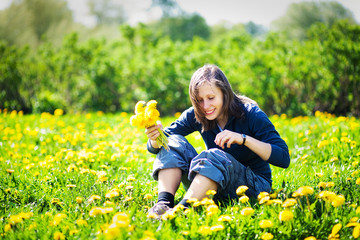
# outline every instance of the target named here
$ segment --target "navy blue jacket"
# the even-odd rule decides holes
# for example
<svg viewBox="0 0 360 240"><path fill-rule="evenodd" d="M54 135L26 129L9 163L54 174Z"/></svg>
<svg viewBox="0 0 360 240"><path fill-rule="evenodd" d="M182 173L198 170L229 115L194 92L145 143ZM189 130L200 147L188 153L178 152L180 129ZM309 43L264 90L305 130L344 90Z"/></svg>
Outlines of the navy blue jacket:
<svg viewBox="0 0 360 240"><path fill-rule="evenodd" d="M267 161L262 160L259 156L246 147L236 144L232 144L230 148L226 147L222 150L230 154L245 166L249 166L253 171L255 173L264 177L271 183L271 171L269 163L275 166L286 168L289 166L290 158L287 144L285 142L280 136L267 116L258 106L251 104L242 105L245 113L245 118L242 120L231 116L224 128L231 131L245 134L263 142L271 144L272 149L270 157ZM196 121L195 115L193 107L191 107L184 111L180 117L167 128L163 129L169 134L176 134L185 136L196 131L200 132L207 148L207 149L216 148L222 149L214 141L217 134L221 131L219 127L208 131L201 132L202 128L202 125ZM148 143L148 150L153 153L157 153L159 150L152 148Z"/></svg>

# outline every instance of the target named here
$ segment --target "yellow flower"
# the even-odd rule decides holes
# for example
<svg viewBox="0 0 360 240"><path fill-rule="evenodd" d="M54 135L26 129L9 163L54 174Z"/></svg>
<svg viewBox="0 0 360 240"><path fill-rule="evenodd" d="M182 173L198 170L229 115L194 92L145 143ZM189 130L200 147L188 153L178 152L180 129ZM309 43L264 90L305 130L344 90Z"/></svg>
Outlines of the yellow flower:
<svg viewBox="0 0 360 240"><path fill-rule="evenodd" d="M157 105L157 101L155 100L150 100L147 104L147 108L154 109L155 109Z"/></svg>
<svg viewBox="0 0 360 240"><path fill-rule="evenodd" d="M206 197L202 199L201 204L202 205L214 205L215 204L213 200Z"/></svg>
<svg viewBox="0 0 360 240"><path fill-rule="evenodd" d="M69 233L70 237L71 236L76 234L80 231L76 229L72 230L70 230Z"/></svg>
<svg viewBox="0 0 360 240"><path fill-rule="evenodd" d="M20 223L24 220L23 219L21 216L17 215L12 215L14 216L10 216L9 221L10 224L14 225L18 223Z"/></svg>
<svg viewBox="0 0 360 240"><path fill-rule="evenodd" d="M105 213L103 209L100 207L94 207L90 210L89 215L94 217Z"/></svg>
<svg viewBox="0 0 360 240"><path fill-rule="evenodd" d="M14 170L12 169L6 169L7 172L11 174L12 173L14 173Z"/></svg>
<svg viewBox="0 0 360 240"><path fill-rule="evenodd" d="M141 113L145 111L145 107L144 107L146 103L145 101L138 101L135 106L135 114L137 114Z"/></svg>
<svg viewBox="0 0 360 240"><path fill-rule="evenodd" d="M58 231L54 233L54 240L61 240L65 239L65 235L62 233Z"/></svg>
<svg viewBox="0 0 360 240"><path fill-rule="evenodd" d="M76 224L79 226L83 226L81 225L87 226L88 225L86 220L82 219L78 219L77 221L76 219Z"/></svg>
<svg viewBox="0 0 360 240"><path fill-rule="evenodd" d="M353 233L352 234L355 239L358 238L359 238L360 234L360 226L356 226L353 230Z"/></svg>
<svg viewBox="0 0 360 240"><path fill-rule="evenodd" d="M293 219L294 218L294 214L290 211L288 210L283 210L285 211L281 211L279 214L279 220L282 221L289 221Z"/></svg>
<svg viewBox="0 0 360 240"><path fill-rule="evenodd" d="M102 198L98 195L92 195L88 200L89 203L91 203L95 200L99 200Z"/></svg>
<svg viewBox="0 0 360 240"><path fill-rule="evenodd" d="M115 204L115 203L108 200L106 201L105 201L103 205L106 206L114 206Z"/></svg>
<svg viewBox="0 0 360 240"><path fill-rule="evenodd" d="M301 196L305 196L313 194L314 190L312 187L308 186L304 186L300 187L297 191L294 192L292 196L295 197Z"/></svg>
<svg viewBox="0 0 360 240"><path fill-rule="evenodd" d="M296 199L292 198L287 198L289 199L286 199L284 203L283 202L282 207L286 207L285 208L294 206L296 203L297 205L297 203Z"/></svg>
<svg viewBox="0 0 360 240"><path fill-rule="evenodd" d="M129 226L130 224L130 220L129 216L125 213L121 212L116 213L113 217L112 220L113 224L114 223L118 226L123 228Z"/></svg>
<svg viewBox="0 0 360 240"><path fill-rule="evenodd" d="M212 232L211 231L210 227L206 226L201 226L198 231L201 235L208 235Z"/></svg>
<svg viewBox="0 0 360 240"><path fill-rule="evenodd" d="M211 216L217 213L218 213L219 209L217 205L212 205L214 204L210 205L206 208L206 214L207 216Z"/></svg>
<svg viewBox="0 0 360 240"><path fill-rule="evenodd" d="M269 193L267 192L260 192L258 196L258 200L260 201L262 199L266 197L269 197Z"/></svg>
<svg viewBox="0 0 360 240"><path fill-rule="evenodd" d="M168 220L174 219L176 215L174 214L176 214L175 211L169 211L165 212L161 217L161 219L165 221Z"/></svg>
<svg viewBox="0 0 360 240"><path fill-rule="evenodd" d="M214 190L208 190L206 193L206 195L215 195L216 193L216 191Z"/></svg>
<svg viewBox="0 0 360 240"><path fill-rule="evenodd" d="M312 236L308 236L310 237L307 237L303 240L317 240L316 237Z"/></svg>
<svg viewBox="0 0 360 240"><path fill-rule="evenodd" d="M334 199L335 199L337 195L333 192L329 191L322 191L318 194L318 198L320 198L328 202L332 202L333 200Z"/></svg>
<svg viewBox="0 0 360 240"><path fill-rule="evenodd" d="M11 230L11 224L6 224L4 227L4 231L7 232Z"/></svg>
<svg viewBox="0 0 360 240"><path fill-rule="evenodd" d="M210 229L212 232L216 232L220 231L224 229L224 226L220 224L219 225L215 225L210 227Z"/></svg>
<svg viewBox="0 0 360 240"><path fill-rule="evenodd" d="M270 220L261 220L259 223L260 228L269 228L273 227L273 222Z"/></svg>
<svg viewBox="0 0 360 240"><path fill-rule="evenodd" d="M358 185L360 185L360 178L357 178L356 183Z"/></svg>
<svg viewBox="0 0 360 240"><path fill-rule="evenodd" d="M345 202L345 197L343 195L339 195L337 196L333 199L332 204L335 208L336 207L343 205Z"/></svg>
<svg viewBox="0 0 360 240"><path fill-rule="evenodd" d="M80 204L83 202L83 199L80 197L76 197L76 201L79 205Z"/></svg>
<svg viewBox="0 0 360 240"><path fill-rule="evenodd" d="M190 234L190 232L188 231L182 231L180 232L181 234L186 236Z"/></svg>
<svg viewBox="0 0 360 240"><path fill-rule="evenodd" d="M241 203L245 203L249 201L249 197L245 196L243 196L239 198L239 200Z"/></svg>
<svg viewBox="0 0 360 240"><path fill-rule="evenodd" d="M239 196L245 193L248 189L248 187L244 185L240 186L239 186L236 191L236 194Z"/></svg>
<svg viewBox="0 0 360 240"><path fill-rule="evenodd" d="M199 199L193 198L189 198L186 202L190 204L192 204L199 201L197 200Z"/></svg>
<svg viewBox="0 0 360 240"><path fill-rule="evenodd" d="M218 219L219 222L228 222L232 221L231 217L227 215L221 215Z"/></svg>
<svg viewBox="0 0 360 240"><path fill-rule="evenodd" d="M105 197L108 198L113 198L119 196L119 190L117 189L113 189L111 190L105 194Z"/></svg>
<svg viewBox="0 0 360 240"><path fill-rule="evenodd" d="M343 224L339 223L333 226L331 234L334 235L335 235L341 230L342 226L342 225Z"/></svg>
<svg viewBox="0 0 360 240"><path fill-rule="evenodd" d="M104 231L104 235L106 239L115 239L119 238L120 234L121 234L121 230L116 224L112 223L113 224L108 225Z"/></svg>
<svg viewBox="0 0 360 240"><path fill-rule="evenodd" d="M145 194L144 199L149 200L150 200L154 197L150 194Z"/></svg>
<svg viewBox="0 0 360 240"><path fill-rule="evenodd" d="M241 215L246 216L250 215L254 213L254 209L250 207L245 207L247 208L243 208L241 211Z"/></svg>
<svg viewBox="0 0 360 240"><path fill-rule="evenodd" d="M146 109L145 115L146 117L147 122L146 125L151 126L155 124L159 119L160 115L159 111L156 109Z"/></svg>
<svg viewBox="0 0 360 240"><path fill-rule="evenodd" d="M184 206L181 204L179 204L177 205L173 208L174 213L175 212L177 212L184 209Z"/></svg>
<svg viewBox="0 0 360 240"><path fill-rule="evenodd" d="M262 233L261 239L264 240L269 240L273 239L273 235L270 233L264 233L263 235Z"/></svg>
<svg viewBox="0 0 360 240"><path fill-rule="evenodd" d="M55 109L54 114L55 116L59 116L63 115L64 111L61 109Z"/></svg>
<svg viewBox="0 0 360 240"><path fill-rule="evenodd" d="M127 181L133 181L131 182L136 181L136 178L134 176L130 175L127 177Z"/></svg>

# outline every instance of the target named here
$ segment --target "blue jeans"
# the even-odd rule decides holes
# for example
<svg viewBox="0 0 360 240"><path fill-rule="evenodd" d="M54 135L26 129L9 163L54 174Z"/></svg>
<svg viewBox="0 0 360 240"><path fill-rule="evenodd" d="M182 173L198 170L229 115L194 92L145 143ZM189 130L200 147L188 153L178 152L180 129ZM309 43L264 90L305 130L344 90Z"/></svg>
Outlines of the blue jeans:
<svg viewBox="0 0 360 240"><path fill-rule="evenodd" d="M180 135L171 135L169 138L169 146L171 150L167 151L163 148L158 152L154 163L152 176L156 180L158 180L158 171L162 169L173 168L180 168L182 171L182 182L186 190L190 186L191 182L197 174L205 176L214 181L218 184L218 189L215 198L224 201L231 199L237 199L236 189L241 185L245 185L249 188L245 194L250 197L257 197L260 192L270 192L271 188L271 184L267 180L253 172L250 167L246 167L229 154L221 150L216 148L205 150L198 154L192 145L188 142L186 138Z"/></svg>

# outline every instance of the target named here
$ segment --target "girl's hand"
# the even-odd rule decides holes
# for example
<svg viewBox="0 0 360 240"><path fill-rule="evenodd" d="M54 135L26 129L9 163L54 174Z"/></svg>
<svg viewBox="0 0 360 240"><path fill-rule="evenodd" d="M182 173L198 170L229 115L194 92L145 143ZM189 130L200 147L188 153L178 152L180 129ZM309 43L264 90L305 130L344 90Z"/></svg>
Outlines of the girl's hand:
<svg viewBox="0 0 360 240"><path fill-rule="evenodd" d="M241 144L243 143L243 139L241 134L227 130L221 131L223 132L218 133L215 139L215 143L223 149L225 148L225 143L226 145L226 147L229 148L231 147L231 144Z"/></svg>
<svg viewBox="0 0 360 240"><path fill-rule="evenodd" d="M147 136L151 141L151 145L155 148L159 148L159 147L156 140L160 135L159 130L158 132L159 127L161 129L163 129L163 127L161 123L160 124L154 125L149 127L145 129L145 133Z"/></svg>

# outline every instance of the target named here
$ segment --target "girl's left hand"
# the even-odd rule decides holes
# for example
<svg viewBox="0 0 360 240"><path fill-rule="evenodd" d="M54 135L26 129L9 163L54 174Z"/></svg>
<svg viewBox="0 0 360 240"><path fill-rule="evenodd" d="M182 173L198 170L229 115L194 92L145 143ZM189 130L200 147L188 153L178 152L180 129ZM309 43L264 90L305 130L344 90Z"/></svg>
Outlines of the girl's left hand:
<svg viewBox="0 0 360 240"><path fill-rule="evenodd" d="M221 131L223 132L218 133L215 139L215 143L223 149L225 148L225 143L227 148L230 148L231 144L235 144L234 143L238 144L242 144L243 140L242 135L238 133L227 130Z"/></svg>

